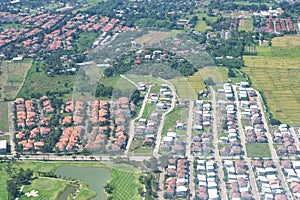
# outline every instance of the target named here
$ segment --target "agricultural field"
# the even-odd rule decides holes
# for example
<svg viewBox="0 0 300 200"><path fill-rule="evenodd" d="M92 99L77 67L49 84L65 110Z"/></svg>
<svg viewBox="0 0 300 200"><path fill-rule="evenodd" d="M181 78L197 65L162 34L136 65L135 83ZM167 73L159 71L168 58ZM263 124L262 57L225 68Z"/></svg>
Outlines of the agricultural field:
<svg viewBox="0 0 300 200"><path fill-rule="evenodd" d="M0 65L0 72L1 70L0 77L0 101L6 99L11 100L9 99L14 99L18 93L30 68L32 64L32 59L25 59L22 61L2 61Z"/></svg>
<svg viewBox="0 0 300 200"><path fill-rule="evenodd" d="M238 30L240 31L244 31L248 32L253 30L253 22L251 18L249 19L244 19L240 20L239 25L239 26Z"/></svg>
<svg viewBox="0 0 300 200"><path fill-rule="evenodd" d="M76 75L60 75L55 77L55 78L47 76L43 70L42 69L43 62L35 62L29 71L23 86L18 95L18 97L23 97L28 98L33 95L38 94L46 95L47 91L58 94L64 97L65 100L70 100L72 96L72 91ZM41 70L37 71L37 66Z"/></svg>
<svg viewBox="0 0 300 200"><path fill-rule="evenodd" d="M270 158L271 156L271 154L270 149L268 144L252 144L248 143L250 144L246 144L246 149L248 158L249 157L255 157Z"/></svg>
<svg viewBox="0 0 300 200"><path fill-rule="evenodd" d="M8 106L7 102L0 102L0 133L1 131L3 132L7 132L9 131L8 122Z"/></svg>
<svg viewBox="0 0 300 200"><path fill-rule="evenodd" d="M267 101L267 105L270 111L276 119L280 120L282 123L286 123L292 125L300 125L300 114L296 108L300 108L300 82L299 78L300 74L300 60L299 56L300 50L300 36L289 36L276 38L272 42L273 46L269 47L257 47L258 56L244 56L245 63L245 67L241 69L249 76L252 82L252 86L263 93ZM293 45L292 46L288 46L292 41Z"/></svg>

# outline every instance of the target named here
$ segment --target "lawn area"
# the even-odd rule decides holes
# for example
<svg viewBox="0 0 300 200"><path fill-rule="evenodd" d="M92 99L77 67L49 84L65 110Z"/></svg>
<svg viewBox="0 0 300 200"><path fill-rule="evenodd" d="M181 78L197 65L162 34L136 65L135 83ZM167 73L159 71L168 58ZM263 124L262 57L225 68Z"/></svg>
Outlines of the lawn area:
<svg viewBox="0 0 300 200"><path fill-rule="evenodd" d="M25 193L34 190L38 191L38 199L45 199L49 200L51 199L55 200L58 199L59 195L63 192L68 184L66 181L56 179L44 178L38 178L34 180L33 180L30 185L28 185L24 186L23 191ZM24 195L23 194L20 198L20 200L34 199L31 197L27 197Z"/></svg>
<svg viewBox="0 0 300 200"><path fill-rule="evenodd" d="M153 151L153 148L139 148L135 150L134 153L134 154L138 155L136 154L141 155L146 155L151 156Z"/></svg>
<svg viewBox="0 0 300 200"><path fill-rule="evenodd" d="M55 76L55 78L47 76L44 71L40 70L42 69L43 62L35 62L29 71L24 84L21 90L18 95L18 97L22 97L29 98L33 94L39 94L46 95L47 91L48 91L53 93L62 94L65 100L70 100L72 96L72 90L76 76L77 75L63 75ZM39 67L40 71L38 73L35 67Z"/></svg>
<svg viewBox="0 0 300 200"><path fill-rule="evenodd" d="M138 192L138 188L142 187L138 180L139 175L124 171L115 169L112 169L112 177L113 177L110 183L113 187L113 194L111 195L112 199L123 200L129 200L127 199L133 200L137 200L141 199L141 197Z"/></svg>
<svg viewBox="0 0 300 200"><path fill-rule="evenodd" d="M267 156L267 158L271 157L271 154L270 149L268 144L246 144L246 149L248 158L249 157L261 157L266 158Z"/></svg>
<svg viewBox="0 0 300 200"><path fill-rule="evenodd" d="M147 103L145 106L143 114L141 118L150 119L150 117L151 113L155 110L156 106L156 104Z"/></svg>
<svg viewBox="0 0 300 200"><path fill-rule="evenodd" d="M176 107L173 111L166 116L165 120L162 134L165 135L166 135L167 132L171 131L175 131L176 121L179 120L184 122L185 123L187 122L188 116L188 109L183 109Z"/></svg>
<svg viewBox="0 0 300 200"><path fill-rule="evenodd" d="M0 102L0 131L4 132L8 132L9 131L8 120L8 106L7 102Z"/></svg>
<svg viewBox="0 0 300 200"><path fill-rule="evenodd" d="M245 56L244 58L246 67L242 68L242 71L249 75L252 82L252 86L258 90L263 92L266 98L269 111L273 114L274 118L279 119L282 123L286 123L292 125L300 125L300 112L296 109L300 107L300 79L299 81L300 73L300 49L299 36L282 37L274 39L274 43L275 47L261 47L257 48L258 56ZM299 46L295 46L289 47L284 45L289 42L291 38L295 38L295 44L299 43Z"/></svg>
<svg viewBox="0 0 300 200"><path fill-rule="evenodd" d="M8 174L7 174L5 170L5 165L7 164L1 163L0 166L0 190L1 198L6 199L7 199L7 195L8 195L6 187L7 187L6 183L6 179L7 180L10 178Z"/></svg>
<svg viewBox="0 0 300 200"><path fill-rule="evenodd" d="M252 19L242 19L241 21L240 19L239 26L238 30L240 31L244 31L248 32L253 30L253 23Z"/></svg>
<svg viewBox="0 0 300 200"><path fill-rule="evenodd" d="M93 43L94 43L98 36L98 34L93 32L84 32L79 34L79 38L76 40L75 45L76 45L79 52L83 52L87 50L87 49L92 47Z"/></svg>
<svg viewBox="0 0 300 200"><path fill-rule="evenodd" d="M22 61L5 61L1 62L0 66L0 70L2 74L0 72L0 100L9 99L14 99L18 93L18 92L22 86L22 84L32 64L32 59L25 59Z"/></svg>

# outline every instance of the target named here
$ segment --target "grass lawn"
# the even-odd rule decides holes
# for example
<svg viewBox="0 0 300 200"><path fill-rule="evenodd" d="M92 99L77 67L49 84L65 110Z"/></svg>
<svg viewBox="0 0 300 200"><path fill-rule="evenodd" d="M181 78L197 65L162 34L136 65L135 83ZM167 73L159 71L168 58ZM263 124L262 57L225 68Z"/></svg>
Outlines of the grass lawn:
<svg viewBox="0 0 300 200"><path fill-rule="evenodd" d="M142 117L142 118L149 119L150 119L150 117L151 113L155 110L156 106L156 104L147 103L145 106L144 111Z"/></svg>
<svg viewBox="0 0 300 200"><path fill-rule="evenodd" d="M77 45L78 50L79 52L83 52L87 50L87 49L91 47L97 38L98 34L93 32L84 32L79 34L79 38L76 40L75 45Z"/></svg>
<svg viewBox="0 0 300 200"><path fill-rule="evenodd" d="M184 122L185 123L187 122L188 116L188 109L181 109L177 107L174 110L166 116L165 120L162 134L165 135L166 135L167 132L171 131L175 131L176 121L179 120Z"/></svg>
<svg viewBox="0 0 300 200"><path fill-rule="evenodd" d="M72 94L72 90L76 76L77 75L63 75L55 76L55 78L47 76L44 71L40 70L39 72L36 71L36 67L42 68L43 62L35 62L29 71L24 84L21 90L18 95L18 97L23 97L28 98L33 94L37 94L39 93L43 95L46 95L47 91L49 91L55 93L59 93L63 94L64 99L69 100L71 100Z"/></svg>
<svg viewBox="0 0 300 200"><path fill-rule="evenodd" d="M300 36L290 36L286 37L275 38L272 43L277 46L267 47L261 47L257 48L258 56L245 56L244 58L246 67L242 68L242 71L249 75L251 79L253 87L259 91L263 91L266 98L269 109L276 119L279 119L282 123L286 123L292 125L300 125L300 113L296 108L300 108L300 79L299 81L300 73ZM290 43L291 38L294 38L294 46L289 47L285 45Z"/></svg>
<svg viewBox="0 0 300 200"><path fill-rule="evenodd" d="M6 179L7 180L10 178L8 174L6 173L5 168L6 164L2 163L0 165L0 192L1 198L6 199L8 199L7 195L8 197L8 195L6 187L7 187L6 183Z"/></svg>
<svg viewBox="0 0 300 200"><path fill-rule="evenodd" d="M8 106L7 102L0 102L0 131L4 132L8 132L9 131L8 120Z"/></svg>
<svg viewBox="0 0 300 200"><path fill-rule="evenodd" d="M239 25L238 31L239 29L239 31L243 31L243 30L247 32L252 31L253 29L253 23L252 19L242 19L244 20L240 20Z"/></svg>
<svg viewBox="0 0 300 200"><path fill-rule="evenodd" d="M153 148L139 148L135 150L134 153L134 154L143 155L152 155Z"/></svg>
<svg viewBox="0 0 300 200"><path fill-rule="evenodd" d="M133 200L137 200L141 199L141 197L138 193L138 188L142 187L142 186L138 181L138 179L139 175L128 172L115 169L112 169L112 177L113 177L110 183L113 187L112 199L125 200L129 200L127 199Z"/></svg>
<svg viewBox="0 0 300 200"><path fill-rule="evenodd" d="M267 158L271 157L271 154L270 149L268 144L246 144L246 149L248 158L249 157L261 157L266 158L267 156Z"/></svg>
<svg viewBox="0 0 300 200"><path fill-rule="evenodd" d="M14 99L16 96L19 90L22 86L22 84L32 64L32 59L25 59L22 61L3 61L0 65L0 71L2 71L2 73L0 76L0 100L9 99Z"/></svg>
<svg viewBox="0 0 300 200"><path fill-rule="evenodd" d="M153 93L159 93L160 91L161 85L154 85L153 87L152 85L150 92Z"/></svg>
<svg viewBox="0 0 300 200"><path fill-rule="evenodd" d="M44 178L38 178L34 180L33 180L31 184L29 185L24 186L23 191L25 193L34 190L38 191L38 199L51 199L55 200L58 199L60 193L64 191L65 187L69 184L65 181L56 179ZM25 194L20 197L21 200L32 199L32 197L26 197L26 195Z"/></svg>

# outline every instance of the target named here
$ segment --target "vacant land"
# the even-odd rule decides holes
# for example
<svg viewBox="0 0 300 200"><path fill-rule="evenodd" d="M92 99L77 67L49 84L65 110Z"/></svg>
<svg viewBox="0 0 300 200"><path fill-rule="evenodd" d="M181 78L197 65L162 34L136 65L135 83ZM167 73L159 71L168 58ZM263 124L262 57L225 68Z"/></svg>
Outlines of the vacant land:
<svg viewBox="0 0 300 200"><path fill-rule="evenodd" d="M266 98L268 107L275 118L280 120L281 122L293 125L300 125L300 112L296 109L300 107L300 82L299 78L300 74L300 60L299 55L300 51L299 36L290 36L286 37L275 38L272 42L273 44L278 46L266 47L261 47L257 48L258 56L245 56L244 58L246 67L241 70L249 75L252 81L253 87L263 92ZM285 46L294 37L294 46Z"/></svg>
<svg viewBox="0 0 300 200"><path fill-rule="evenodd" d="M9 131L8 122L8 104L5 102L0 102L0 133L1 131L3 132L7 132Z"/></svg>
<svg viewBox="0 0 300 200"><path fill-rule="evenodd" d="M152 45L160 42L161 41L165 40L166 38L170 37L169 34L169 32L165 31L149 31L149 33L144 35L141 37L136 39L136 41L142 45Z"/></svg>
<svg viewBox="0 0 300 200"><path fill-rule="evenodd" d="M35 62L29 71L23 86L20 92L19 91L18 97L26 97L28 98L32 96L37 94L46 95L47 92L55 93L59 95L64 97L64 99L69 100L71 99L71 95L76 75L61 75L53 77L47 76L44 71L42 71L43 62ZM40 70L36 70L38 66Z"/></svg>
<svg viewBox="0 0 300 200"><path fill-rule="evenodd" d="M247 31L245 32L252 31L253 29L253 23L252 19L243 19L245 20L240 20L239 25L239 26L238 30L241 31Z"/></svg>
<svg viewBox="0 0 300 200"><path fill-rule="evenodd" d="M0 65L0 72L1 70L0 77L0 100L9 99L14 99L18 93L19 89L20 89L28 71L30 68L32 64L32 59L25 59L22 61L3 61Z"/></svg>
<svg viewBox="0 0 300 200"><path fill-rule="evenodd" d="M172 131L170 132L175 131L176 123L178 120L183 122L186 123L188 118L188 109L184 109L178 108L176 107L172 112L167 115L166 116L164 125L162 134L165 135L166 135L167 132Z"/></svg>
<svg viewBox="0 0 300 200"><path fill-rule="evenodd" d="M260 157L267 158L271 157L271 154L270 149L268 144L246 144L246 149L248 158L249 157Z"/></svg>
<svg viewBox="0 0 300 200"><path fill-rule="evenodd" d="M149 119L150 119L151 113L155 110L156 106L156 104L147 103L145 106L144 111L142 117L142 118Z"/></svg>
<svg viewBox="0 0 300 200"><path fill-rule="evenodd" d="M79 33L79 38L75 43L79 52L84 52L89 47L91 47L97 38L98 34L97 33L89 32Z"/></svg>

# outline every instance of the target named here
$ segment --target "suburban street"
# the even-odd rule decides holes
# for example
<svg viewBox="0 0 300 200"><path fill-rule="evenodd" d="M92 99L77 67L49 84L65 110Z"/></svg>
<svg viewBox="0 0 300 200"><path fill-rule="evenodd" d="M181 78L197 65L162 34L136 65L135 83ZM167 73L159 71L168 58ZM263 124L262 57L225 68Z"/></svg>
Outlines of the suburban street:
<svg viewBox="0 0 300 200"><path fill-rule="evenodd" d="M221 194L222 197L226 200L228 199L226 185L224 179L224 174L222 160L219 154L218 147L218 135L217 116L217 101L216 97L215 92L212 86L211 87L210 85L209 90L211 94L212 103L213 117L213 128L214 140L214 144L215 148L214 157L217 163L218 167L218 174L220 182Z"/></svg>

